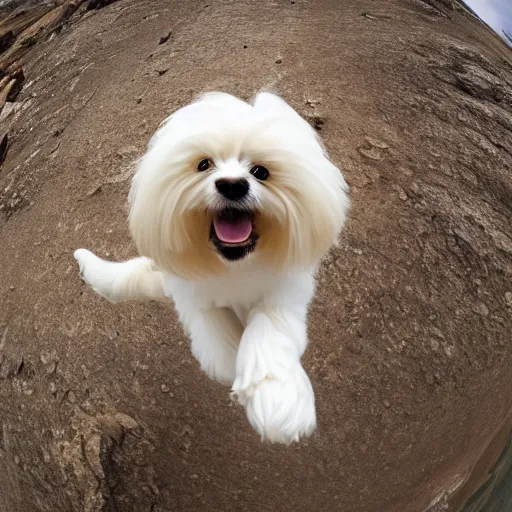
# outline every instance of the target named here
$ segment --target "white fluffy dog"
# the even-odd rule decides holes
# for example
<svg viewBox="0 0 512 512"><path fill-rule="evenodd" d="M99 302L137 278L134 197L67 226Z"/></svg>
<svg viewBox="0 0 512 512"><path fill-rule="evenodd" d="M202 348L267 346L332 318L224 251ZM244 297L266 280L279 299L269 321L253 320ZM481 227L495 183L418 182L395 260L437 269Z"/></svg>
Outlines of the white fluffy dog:
<svg viewBox="0 0 512 512"><path fill-rule="evenodd" d="M139 163L131 188L129 222L131 233L141 257L120 263L106 262L83 248L75 252L83 278L99 294L111 301L167 297L173 300L181 321L191 340L191 348L201 367L212 378L232 385L232 394L245 408L250 423L262 438L274 442L289 443L312 433L316 426L315 397L310 381L301 364L301 357L306 349L308 305L314 293L314 275L322 257L336 241L344 223L348 205L347 186L340 171L331 163L315 131L283 100L271 93L259 93L251 104L224 93L211 93L174 113L160 126Z"/></svg>

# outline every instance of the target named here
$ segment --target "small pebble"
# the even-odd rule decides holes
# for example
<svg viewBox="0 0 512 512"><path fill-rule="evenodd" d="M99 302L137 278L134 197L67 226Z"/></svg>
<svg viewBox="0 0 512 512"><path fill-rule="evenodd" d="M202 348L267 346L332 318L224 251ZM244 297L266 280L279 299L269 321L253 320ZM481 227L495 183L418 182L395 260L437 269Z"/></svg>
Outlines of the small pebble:
<svg viewBox="0 0 512 512"><path fill-rule="evenodd" d="M170 31L167 35L160 37L159 43L158 44L160 45L166 43L169 39L171 35L171 33Z"/></svg>
<svg viewBox="0 0 512 512"><path fill-rule="evenodd" d="M454 349L453 348L453 347L448 346L444 345L443 348L444 352L448 357L452 357Z"/></svg>
<svg viewBox="0 0 512 512"><path fill-rule="evenodd" d="M360 154L370 159L375 161L383 159L378 150L372 147L371 149L363 148L359 148L358 150Z"/></svg>
<svg viewBox="0 0 512 512"><path fill-rule="evenodd" d="M408 198L407 194L405 192L401 186L397 185L393 185L393 188L398 194L399 199L403 201L406 201Z"/></svg>
<svg viewBox="0 0 512 512"><path fill-rule="evenodd" d="M388 149L389 147L389 145L388 144L384 142L367 136L366 138L365 136L365 141L372 146L375 147L382 149Z"/></svg>
<svg viewBox="0 0 512 512"><path fill-rule="evenodd" d="M482 316L488 316L489 312L489 310L485 304L481 303L478 303L474 306L473 311L476 313Z"/></svg>
<svg viewBox="0 0 512 512"><path fill-rule="evenodd" d="M128 415L123 413L116 413L115 418L122 427L127 430L130 431L134 430L139 428L139 425L135 419Z"/></svg>
<svg viewBox="0 0 512 512"><path fill-rule="evenodd" d="M416 195L420 195L420 189L419 185L415 182L411 185L410 189L412 193Z"/></svg>

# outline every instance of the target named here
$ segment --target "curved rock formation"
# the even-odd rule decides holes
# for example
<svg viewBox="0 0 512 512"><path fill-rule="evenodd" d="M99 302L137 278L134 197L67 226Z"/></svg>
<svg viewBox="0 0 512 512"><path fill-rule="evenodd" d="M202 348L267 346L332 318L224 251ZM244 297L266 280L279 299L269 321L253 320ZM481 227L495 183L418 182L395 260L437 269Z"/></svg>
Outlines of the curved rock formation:
<svg viewBox="0 0 512 512"><path fill-rule="evenodd" d="M477 489L502 450L510 428L512 397L511 361L512 263L512 73L510 49L486 28L447 0L333 1L228 2L123 0L99 10L78 9L58 35L38 40L24 64L25 85L1 128L9 133L9 150L0 172L0 509L12 512L127 511L388 511L455 510ZM81 284L72 256L74 248L85 246L115 260L135 255L126 228L125 202L133 159L142 153L150 135L166 115L205 90L224 90L246 98L265 86L281 94L320 130L331 155L343 167L351 187L352 209L340 248L329 255L319 275L319 290L310 314L310 343L304 362L316 390L319 428L311 439L290 447L262 445L247 424L243 410L230 403L227 389L202 376L169 303L110 305Z"/></svg>

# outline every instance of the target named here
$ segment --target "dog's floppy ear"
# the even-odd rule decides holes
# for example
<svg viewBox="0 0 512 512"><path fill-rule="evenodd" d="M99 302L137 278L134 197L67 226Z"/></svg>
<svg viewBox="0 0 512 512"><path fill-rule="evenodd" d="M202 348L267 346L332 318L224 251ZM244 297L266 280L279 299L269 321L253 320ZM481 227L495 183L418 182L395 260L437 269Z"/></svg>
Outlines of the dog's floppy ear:
<svg viewBox="0 0 512 512"><path fill-rule="evenodd" d="M253 103L255 109L264 114L273 115L285 115L291 117L296 120L298 118L302 119L299 114L280 97L275 94L267 92L260 92L255 98Z"/></svg>

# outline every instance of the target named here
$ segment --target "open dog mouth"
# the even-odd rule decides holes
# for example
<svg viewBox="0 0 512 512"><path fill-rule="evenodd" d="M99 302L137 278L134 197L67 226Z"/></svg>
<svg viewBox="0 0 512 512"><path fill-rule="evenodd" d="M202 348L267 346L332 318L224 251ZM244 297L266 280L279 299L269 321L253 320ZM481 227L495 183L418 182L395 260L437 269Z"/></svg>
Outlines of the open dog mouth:
<svg viewBox="0 0 512 512"><path fill-rule="evenodd" d="M253 229L253 224L251 216L248 212L232 209L225 209L214 216L213 223L213 227L216 235L221 242L228 244L238 244L246 242L249 238Z"/></svg>
<svg viewBox="0 0 512 512"><path fill-rule="evenodd" d="M228 260L236 260L242 258L254 250L258 236L254 231L254 214L247 211L231 208L227 208L215 213L211 226L210 233L210 238L219 252Z"/></svg>

